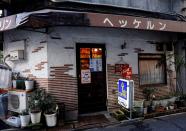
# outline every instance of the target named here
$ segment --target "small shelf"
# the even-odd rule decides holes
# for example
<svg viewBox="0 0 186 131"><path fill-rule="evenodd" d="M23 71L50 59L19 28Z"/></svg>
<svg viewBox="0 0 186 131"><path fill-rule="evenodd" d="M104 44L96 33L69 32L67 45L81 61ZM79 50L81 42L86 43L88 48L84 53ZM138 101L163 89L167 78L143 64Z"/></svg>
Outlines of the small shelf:
<svg viewBox="0 0 186 131"><path fill-rule="evenodd" d="M20 89L18 89L8 88L8 91L13 91L20 92L24 92L28 93L34 91L32 90L28 91Z"/></svg>

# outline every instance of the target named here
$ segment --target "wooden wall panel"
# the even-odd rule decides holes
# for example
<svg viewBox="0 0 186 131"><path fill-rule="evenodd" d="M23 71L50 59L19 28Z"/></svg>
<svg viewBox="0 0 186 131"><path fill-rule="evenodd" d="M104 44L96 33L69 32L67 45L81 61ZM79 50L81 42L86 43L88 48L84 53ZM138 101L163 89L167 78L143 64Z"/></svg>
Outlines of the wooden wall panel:
<svg viewBox="0 0 186 131"><path fill-rule="evenodd" d="M65 72L67 72L73 68L70 68L74 65L65 65L63 66L55 67L51 67L50 70L50 76L51 78L49 79L48 92L53 95L55 99L57 102L61 102L65 103L66 109L67 110L77 110L78 108L78 99L77 82L77 78L69 75Z"/></svg>

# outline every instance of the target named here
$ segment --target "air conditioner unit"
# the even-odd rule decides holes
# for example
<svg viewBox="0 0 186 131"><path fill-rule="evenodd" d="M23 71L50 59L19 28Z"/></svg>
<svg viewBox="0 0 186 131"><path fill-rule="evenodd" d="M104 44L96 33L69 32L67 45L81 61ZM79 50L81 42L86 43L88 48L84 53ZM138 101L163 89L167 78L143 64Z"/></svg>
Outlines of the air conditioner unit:
<svg viewBox="0 0 186 131"><path fill-rule="evenodd" d="M28 99L31 94L32 93L28 93L25 91L8 91L8 110L11 111L19 113L21 113L23 110L28 109Z"/></svg>
<svg viewBox="0 0 186 131"><path fill-rule="evenodd" d="M14 50L16 51L11 51L10 54L10 60L12 61L19 60L23 60L24 58L24 50Z"/></svg>

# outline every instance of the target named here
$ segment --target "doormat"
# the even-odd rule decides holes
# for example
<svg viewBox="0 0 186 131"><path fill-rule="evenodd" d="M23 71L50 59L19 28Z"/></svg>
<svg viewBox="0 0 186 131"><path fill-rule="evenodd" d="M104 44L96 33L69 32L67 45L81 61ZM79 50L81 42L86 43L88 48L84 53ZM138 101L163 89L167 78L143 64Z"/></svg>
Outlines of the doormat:
<svg viewBox="0 0 186 131"><path fill-rule="evenodd" d="M100 127L110 122L105 116L106 115L101 114L101 115L86 116L80 116L77 123L74 124L74 128L77 129L86 129L96 127Z"/></svg>
<svg viewBox="0 0 186 131"><path fill-rule="evenodd" d="M1 120L0 121L0 130L10 129L11 127Z"/></svg>

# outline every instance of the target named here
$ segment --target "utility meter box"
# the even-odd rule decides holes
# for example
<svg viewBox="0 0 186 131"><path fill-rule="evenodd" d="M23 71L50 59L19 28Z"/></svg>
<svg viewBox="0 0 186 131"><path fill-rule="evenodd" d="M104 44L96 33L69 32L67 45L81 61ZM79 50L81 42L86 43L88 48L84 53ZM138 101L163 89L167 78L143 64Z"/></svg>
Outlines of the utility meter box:
<svg viewBox="0 0 186 131"><path fill-rule="evenodd" d="M15 51L11 51L10 54L10 60L15 61L16 60L20 60L24 59L24 50L13 50Z"/></svg>

